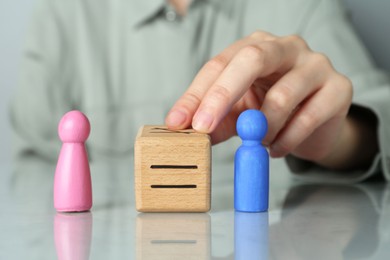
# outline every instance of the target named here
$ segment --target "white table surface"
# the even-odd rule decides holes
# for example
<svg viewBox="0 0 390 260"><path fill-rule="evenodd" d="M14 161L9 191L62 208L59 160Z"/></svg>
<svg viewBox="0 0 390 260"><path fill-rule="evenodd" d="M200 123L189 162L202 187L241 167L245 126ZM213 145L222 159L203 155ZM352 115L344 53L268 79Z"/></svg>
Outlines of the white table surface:
<svg viewBox="0 0 390 260"><path fill-rule="evenodd" d="M339 185L313 184L297 182L292 179L282 160L271 161L270 207L268 213L235 213L233 207L233 166L231 162L213 161L212 194L212 210L208 213L185 214L163 213L137 213L134 207L134 185L132 157L127 161L116 161L91 163L94 205L91 211L86 213L61 214L54 211L52 193L55 164L46 163L36 160L0 165L0 259L187 259L390 259L390 188L385 182L377 182L354 185Z"/></svg>

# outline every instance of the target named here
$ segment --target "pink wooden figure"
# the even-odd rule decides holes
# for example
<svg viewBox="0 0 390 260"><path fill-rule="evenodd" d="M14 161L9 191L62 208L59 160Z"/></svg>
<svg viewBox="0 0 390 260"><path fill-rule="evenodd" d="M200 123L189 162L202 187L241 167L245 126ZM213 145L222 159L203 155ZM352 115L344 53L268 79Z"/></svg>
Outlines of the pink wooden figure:
<svg viewBox="0 0 390 260"><path fill-rule="evenodd" d="M54 206L58 212L75 212L88 211L92 206L92 188L89 164L87 152L84 144L88 137L90 132L90 124L88 119L84 114L79 111L70 111L64 115L59 124L58 129L59 136L63 144L60 153L56 169L54 181Z"/></svg>

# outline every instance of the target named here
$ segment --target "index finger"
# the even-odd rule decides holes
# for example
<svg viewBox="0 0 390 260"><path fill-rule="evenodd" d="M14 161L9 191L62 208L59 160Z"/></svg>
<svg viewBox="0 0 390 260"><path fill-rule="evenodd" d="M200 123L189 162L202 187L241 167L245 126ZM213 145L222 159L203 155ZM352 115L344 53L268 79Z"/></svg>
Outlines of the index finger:
<svg viewBox="0 0 390 260"><path fill-rule="evenodd" d="M224 70L238 51L249 44L252 44L256 41L262 40L263 41L274 39L276 37L264 32L257 32L248 37L240 40L231 45L209 61L202 67L187 90L175 104L171 109L166 118L166 125L172 129L181 129L189 127L191 125L193 117L207 92Z"/></svg>
<svg viewBox="0 0 390 260"><path fill-rule="evenodd" d="M202 132L209 133L213 131L231 109L234 104L246 93L256 79L264 77L276 72L283 73L289 70L294 66L299 55L299 46L290 41L278 40L268 41L253 44L249 44L241 49L232 59L220 74L212 85L203 96L202 99L194 116L192 125L195 130Z"/></svg>

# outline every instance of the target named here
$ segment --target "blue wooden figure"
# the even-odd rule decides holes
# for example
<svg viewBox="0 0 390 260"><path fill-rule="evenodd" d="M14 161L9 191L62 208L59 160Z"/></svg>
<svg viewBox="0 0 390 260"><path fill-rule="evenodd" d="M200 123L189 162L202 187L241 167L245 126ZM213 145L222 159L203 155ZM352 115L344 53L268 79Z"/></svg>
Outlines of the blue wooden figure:
<svg viewBox="0 0 390 260"><path fill-rule="evenodd" d="M267 150L261 143L267 132L268 127L266 118L262 112L258 110L247 110L240 114L236 126L237 132L242 140L242 144L235 153L234 200L234 206L237 211L248 212L262 212L268 210L269 184L269 156Z"/></svg>

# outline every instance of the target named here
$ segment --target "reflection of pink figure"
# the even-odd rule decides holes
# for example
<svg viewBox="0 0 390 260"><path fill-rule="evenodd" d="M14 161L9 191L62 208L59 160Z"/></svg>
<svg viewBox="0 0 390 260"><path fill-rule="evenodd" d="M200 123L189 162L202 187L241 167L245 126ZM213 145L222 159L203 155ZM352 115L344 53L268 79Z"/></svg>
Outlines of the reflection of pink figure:
<svg viewBox="0 0 390 260"><path fill-rule="evenodd" d="M84 260L89 259L91 241L92 233L92 216L91 212L86 212L78 214L57 213L55 217L54 224L54 234L57 256L59 260Z"/></svg>
<svg viewBox="0 0 390 260"><path fill-rule="evenodd" d="M54 183L54 206L58 212L73 212L88 211L92 206L92 192L90 171L87 153L84 143L88 137L90 132L90 124L87 117L82 113L78 111L71 111L64 115L59 124L58 129L59 136L63 144L60 153L55 174Z"/></svg>

